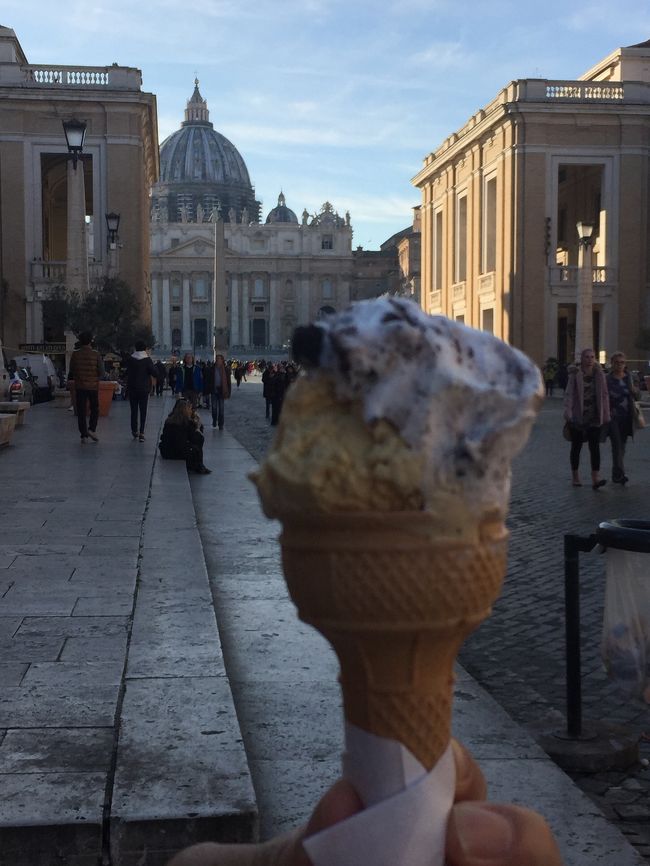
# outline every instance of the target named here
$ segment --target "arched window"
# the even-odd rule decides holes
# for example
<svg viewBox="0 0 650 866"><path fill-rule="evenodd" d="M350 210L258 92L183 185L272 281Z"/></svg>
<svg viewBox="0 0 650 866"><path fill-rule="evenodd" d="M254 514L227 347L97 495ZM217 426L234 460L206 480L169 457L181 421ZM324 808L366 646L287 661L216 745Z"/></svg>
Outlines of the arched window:
<svg viewBox="0 0 650 866"><path fill-rule="evenodd" d="M172 348L179 348L181 345L181 328L174 328L172 331Z"/></svg>
<svg viewBox="0 0 650 866"><path fill-rule="evenodd" d="M295 290L293 281L291 279L287 279L284 286L284 299L295 299Z"/></svg>
<svg viewBox="0 0 650 866"><path fill-rule="evenodd" d="M333 307L329 306L324 306L319 309L318 314L318 318L323 318L327 316L332 315L336 313L336 311Z"/></svg>

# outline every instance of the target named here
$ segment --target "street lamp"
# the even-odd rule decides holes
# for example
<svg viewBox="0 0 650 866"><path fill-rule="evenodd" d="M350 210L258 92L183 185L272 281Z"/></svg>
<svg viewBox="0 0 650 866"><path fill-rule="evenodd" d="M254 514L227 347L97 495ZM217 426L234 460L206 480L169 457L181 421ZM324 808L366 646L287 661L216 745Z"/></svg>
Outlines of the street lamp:
<svg viewBox="0 0 650 866"><path fill-rule="evenodd" d="M77 164L83 150L87 126L85 122L73 118L62 122L69 156L67 162L67 244L65 285L68 291L82 298L87 292L89 287L86 224L86 212L84 171L83 162L81 170L77 172ZM74 337L70 331L66 331L66 363L69 363Z"/></svg>
<svg viewBox="0 0 650 866"><path fill-rule="evenodd" d="M70 155L72 156L74 169L76 170L78 158L82 154L87 125L86 123L73 118L73 119L62 121L67 147Z"/></svg>
<svg viewBox="0 0 650 866"><path fill-rule="evenodd" d="M592 258L592 236L594 228L593 224L578 221L576 225L579 240L578 255L575 353L575 361L579 362L581 353L584 349L591 348L595 349L593 342L593 281Z"/></svg>
<svg viewBox="0 0 650 866"><path fill-rule="evenodd" d="M108 246L110 250L115 250L117 247L117 239L120 220L120 215L114 212L112 212L105 215L108 234Z"/></svg>

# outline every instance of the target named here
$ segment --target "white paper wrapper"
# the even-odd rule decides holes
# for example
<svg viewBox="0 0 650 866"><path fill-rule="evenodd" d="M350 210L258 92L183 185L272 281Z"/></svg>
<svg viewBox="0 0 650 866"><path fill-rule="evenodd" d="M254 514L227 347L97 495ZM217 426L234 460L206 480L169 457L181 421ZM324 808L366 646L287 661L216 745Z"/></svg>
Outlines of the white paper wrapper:
<svg viewBox="0 0 650 866"><path fill-rule="evenodd" d="M452 750L450 745L435 767L428 773L409 751L398 742L377 737L350 725L346 725L346 752L343 759L344 776L355 788L366 806L364 810L351 818L306 839L303 844L314 866L444 866L445 835L448 816L453 803L455 787L455 768Z"/></svg>

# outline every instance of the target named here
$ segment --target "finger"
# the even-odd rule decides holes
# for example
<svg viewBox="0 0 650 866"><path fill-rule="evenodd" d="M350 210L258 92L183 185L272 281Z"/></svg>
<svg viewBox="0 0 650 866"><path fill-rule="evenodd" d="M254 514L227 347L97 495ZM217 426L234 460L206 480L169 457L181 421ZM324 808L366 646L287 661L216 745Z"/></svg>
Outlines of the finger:
<svg viewBox="0 0 650 866"><path fill-rule="evenodd" d="M448 866L562 866L561 856L556 842L545 820L536 812L516 806L478 802L465 802L453 806L447 830L446 853Z"/></svg>
<svg viewBox="0 0 650 866"><path fill-rule="evenodd" d="M452 739L451 743L456 767L456 786L454 802L466 800L485 800L487 795L487 785L481 769L468 750L457 740Z"/></svg>
<svg viewBox="0 0 650 866"><path fill-rule="evenodd" d="M303 839L322 831L356 814L362 810L363 806L358 794L352 785L345 780L338 780L324 795L315 808L307 825L294 839L287 860L282 862L282 866L311 866L311 861L308 857L302 844Z"/></svg>

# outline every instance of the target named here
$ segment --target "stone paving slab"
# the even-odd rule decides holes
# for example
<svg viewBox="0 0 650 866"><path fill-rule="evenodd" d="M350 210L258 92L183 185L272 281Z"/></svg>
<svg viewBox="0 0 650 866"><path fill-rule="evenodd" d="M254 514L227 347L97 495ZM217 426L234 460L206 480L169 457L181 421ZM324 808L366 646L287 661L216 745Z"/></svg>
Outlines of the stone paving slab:
<svg viewBox="0 0 650 866"><path fill-rule="evenodd" d="M57 774L108 772L113 749L114 735L113 726L89 728L33 728L22 730L9 730L0 747L0 778L9 773L29 774L34 773L59 773Z"/></svg>
<svg viewBox="0 0 650 866"><path fill-rule="evenodd" d="M141 571L127 665L111 812L111 851L114 862L124 866L162 866L175 851L200 840L241 841L253 839L257 832L257 809L246 756L221 651L219 635L185 465L174 462L156 461L152 477L151 498L144 525ZM182 528L160 525L160 514L173 516L165 502L179 508Z"/></svg>

